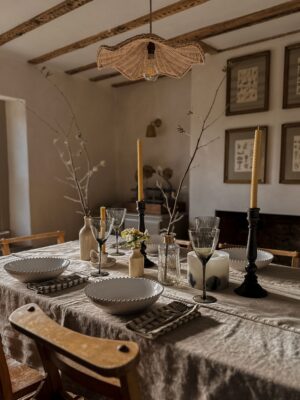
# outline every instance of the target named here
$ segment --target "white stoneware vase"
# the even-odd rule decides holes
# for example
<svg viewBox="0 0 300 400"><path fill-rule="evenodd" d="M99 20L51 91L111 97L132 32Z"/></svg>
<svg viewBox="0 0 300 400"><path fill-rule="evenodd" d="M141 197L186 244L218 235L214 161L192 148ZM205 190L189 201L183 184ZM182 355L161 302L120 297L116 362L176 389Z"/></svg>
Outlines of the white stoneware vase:
<svg viewBox="0 0 300 400"><path fill-rule="evenodd" d="M139 247L138 249L133 249L131 254L129 258L129 277L142 277L144 274L144 258L140 251Z"/></svg>
<svg viewBox="0 0 300 400"><path fill-rule="evenodd" d="M226 252L220 251L215 251L213 255L207 264L206 269L206 284L207 290L213 291L214 290L220 290L228 287L229 281L229 256ZM188 253L187 258L188 263L187 278L190 285L194 288L203 290L203 268L201 262L196 255L194 251Z"/></svg>
<svg viewBox="0 0 300 400"><path fill-rule="evenodd" d="M91 250L93 250L97 251L98 249L98 244L96 240L93 235L91 227L91 222L90 218L85 216L84 219L84 225L81 229L79 233L80 255L80 259L86 261L90 261L90 254Z"/></svg>

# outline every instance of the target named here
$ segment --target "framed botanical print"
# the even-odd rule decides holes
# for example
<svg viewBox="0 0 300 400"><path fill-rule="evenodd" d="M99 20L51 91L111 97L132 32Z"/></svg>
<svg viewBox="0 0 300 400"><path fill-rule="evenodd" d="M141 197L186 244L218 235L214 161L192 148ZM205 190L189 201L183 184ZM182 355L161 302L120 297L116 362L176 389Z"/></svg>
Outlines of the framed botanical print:
<svg viewBox="0 0 300 400"><path fill-rule="evenodd" d="M300 184L300 122L295 123L291 123L282 125L281 151L280 172L280 183L293 184Z"/></svg>
<svg viewBox="0 0 300 400"><path fill-rule="evenodd" d="M258 112L268 110L269 106L269 88L270 66L270 52L268 51L261 52L227 60L227 75L226 98L226 115L233 115Z"/></svg>
<svg viewBox="0 0 300 400"><path fill-rule="evenodd" d="M284 77L283 100L283 108L291 108L300 107L300 43L285 47L285 54Z"/></svg>
<svg viewBox="0 0 300 400"><path fill-rule="evenodd" d="M241 128L229 129L225 131L225 152L224 175L224 183L250 183L251 179L253 151L255 131L258 127L247 127L245 128ZM266 183L267 148L267 143L268 129L266 125L259 128L262 132L261 155L259 183Z"/></svg>

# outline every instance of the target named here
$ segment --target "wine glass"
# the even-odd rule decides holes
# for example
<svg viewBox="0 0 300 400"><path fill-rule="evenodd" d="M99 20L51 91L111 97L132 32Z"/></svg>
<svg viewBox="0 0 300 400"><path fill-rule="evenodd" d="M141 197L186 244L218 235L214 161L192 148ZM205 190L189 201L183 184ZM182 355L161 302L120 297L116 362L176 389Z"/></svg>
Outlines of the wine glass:
<svg viewBox="0 0 300 400"><path fill-rule="evenodd" d="M115 232L116 242L116 250L113 254L112 252L111 255L116 256L121 256L125 254L126 253L120 252L119 251L119 238L121 226L123 225L125 217L127 211L126 208L107 208L106 211L107 217L109 220L114 219L114 221L113 228Z"/></svg>
<svg viewBox="0 0 300 400"><path fill-rule="evenodd" d="M94 237L98 243L99 247L99 262L98 271L93 272L92 271L91 276L97 277L101 276L105 276L109 275L109 273L101 270L101 266L102 250L103 245L106 241L111 233L113 226L114 222L114 218L107 220L103 220L102 221L100 217L91 217L91 226L92 232Z"/></svg>
<svg viewBox="0 0 300 400"><path fill-rule="evenodd" d="M196 254L202 265L203 271L203 295L198 295L193 297L194 301L201 303L212 303L218 300L212 296L206 296L206 266L213 253L216 248L218 242L219 234L220 230L216 228L199 228L195 229L189 230L189 235L192 246Z"/></svg>
<svg viewBox="0 0 300 400"><path fill-rule="evenodd" d="M195 228L196 230L200 228L219 228L220 220L220 218L219 217L211 216L198 216L200 217L195 217Z"/></svg>

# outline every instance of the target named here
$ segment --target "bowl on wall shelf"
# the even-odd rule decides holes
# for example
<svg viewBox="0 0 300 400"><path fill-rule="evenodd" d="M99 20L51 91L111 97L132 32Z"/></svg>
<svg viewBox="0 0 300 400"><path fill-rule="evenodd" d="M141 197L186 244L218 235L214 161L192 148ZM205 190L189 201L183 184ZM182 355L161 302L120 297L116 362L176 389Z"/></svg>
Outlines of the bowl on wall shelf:
<svg viewBox="0 0 300 400"><path fill-rule="evenodd" d="M233 247L231 248L222 249L229 254L229 266L234 269L239 270L244 272L247 264L247 247ZM258 269L264 268L269 265L272 261L274 257L272 254L266 251L258 249L257 252L257 256L256 265Z"/></svg>
<svg viewBox="0 0 300 400"><path fill-rule="evenodd" d="M116 278L108 278L102 281L90 284L85 289L85 294L94 304L109 313L118 315L123 314L128 314L143 310L157 301L164 289L162 285L149 279L142 278L118 277Z"/></svg>
<svg viewBox="0 0 300 400"><path fill-rule="evenodd" d="M6 272L16 279L23 283L34 282L39 282L54 279L63 273L67 268L70 263L70 261L66 259L53 257L30 257L22 259L14 260L9 262L4 265Z"/></svg>

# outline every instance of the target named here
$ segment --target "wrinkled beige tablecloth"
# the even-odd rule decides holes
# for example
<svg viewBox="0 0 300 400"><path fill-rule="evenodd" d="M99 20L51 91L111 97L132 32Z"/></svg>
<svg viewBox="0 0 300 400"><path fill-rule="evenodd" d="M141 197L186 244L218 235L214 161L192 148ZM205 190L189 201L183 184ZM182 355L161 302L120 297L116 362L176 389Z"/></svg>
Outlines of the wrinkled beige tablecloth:
<svg viewBox="0 0 300 400"><path fill-rule="evenodd" d="M270 266L259 272L260 283L270 292L266 299L247 299L234 295L233 290L242 279L243 273L234 270L230 271L230 288L220 292L214 292L219 302L200 308L203 316L154 341L144 339L127 330L124 323L131 318L108 315L91 303L85 296L82 288L74 288L49 296L38 295L26 288L26 286L9 276L1 267L14 256L0 257L0 331L6 349L16 359L37 366L39 361L32 342L13 331L8 322L8 316L17 307L30 302L35 302L50 316L63 325L86 334L101 337L132 339L139 343L141 351L141 360L139 366L143 399L168 400L241 400L253 399L272 400L300 400L300 270L278 266ZM23 254L64 256L72 260L69 268L71 272L89 273L92 268L90 263L79 261L78 242L69 242L64 244L28 251ZM175 294L190 300L197 291L182 284L178 289L169 288L165 289L166 294ZM110 271L112 276L127 274L126 255ZM145 272L146 276L155 277L157 272L153 269ZM159 303L170 302L167 298L161 297Z"/></svg>

